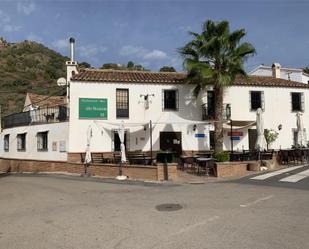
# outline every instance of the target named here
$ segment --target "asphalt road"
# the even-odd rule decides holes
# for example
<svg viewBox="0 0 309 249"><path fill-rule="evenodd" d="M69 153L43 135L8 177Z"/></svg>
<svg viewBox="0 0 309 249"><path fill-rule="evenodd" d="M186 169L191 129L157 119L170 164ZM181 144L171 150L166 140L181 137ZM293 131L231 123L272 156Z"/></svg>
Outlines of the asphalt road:
<svg viewBox="0 0 309 249"><path fill-rule="evenodd" d="M267 184L262 185L262 180L257 184L253 180L248 178L231 182L211 183L198 185L148 184L137 183L133 184L98 181L89 181L75 177L29 176L8 176L0 178L0 249L28 249L63 248L86 249L91 248L146 249L150 248L163 249L175 248L180 249L222 248L249 249L304 249L309 248L309 220L308 216L309 198L309 187L304 185L300 188ZM156 206L164 203L179 204L184 208L176 211L157 211Z"/></svg>

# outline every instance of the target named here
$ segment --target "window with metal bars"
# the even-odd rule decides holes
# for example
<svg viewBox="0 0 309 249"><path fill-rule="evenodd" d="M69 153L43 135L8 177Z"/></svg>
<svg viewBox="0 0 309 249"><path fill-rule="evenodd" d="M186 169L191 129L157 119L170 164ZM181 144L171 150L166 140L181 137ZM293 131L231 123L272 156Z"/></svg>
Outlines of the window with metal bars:
<svg viewBox="0 0 309 249"><path fill-rule="evenodd" d="M26 133L21 133L23 134L17 134L17 150L20 151L25 151L26 149Z"/></svg>
<svg viewBox="0 0 309 249"><path fill-rule="evenodd" d="M178 110L179 101L178 98L178 90L163 90L163 109L166 110Z"/></svg>
<svg viewBox="0 0 309 249"><path fill-rule="evenodd" d="M264 93L261 91L250 91L250 102L251 102L250 104L251 110L255 111L256 110L259 108L262 108L260 109L264 110Z"/></svg>
<svg viewBox="0 0 309 249"><path fill-rule="evenodd" d="M129 118L129 89L116 89L116 117L119 118Z"/></svg>
<svg viewBox="0 0 309 249"><path fill-rule="evenodd" d="M304 111L304 98L303 93L293 92L291 94L292 110L293 111Z"/></svg>
<svg viewBox="0 0 309 249"><path fill-rule="evenodd" d="M9 136L11 135L7 134L5 135L4 136L4 151L8 152L9 150Z"/></svg>
<svg viewBox="0 0 309 249"><path fill-rule="evenodd" d="M38 132L37 135L37 147L38 151L47 151L48 149L48 131L44 132Z"/></svg>

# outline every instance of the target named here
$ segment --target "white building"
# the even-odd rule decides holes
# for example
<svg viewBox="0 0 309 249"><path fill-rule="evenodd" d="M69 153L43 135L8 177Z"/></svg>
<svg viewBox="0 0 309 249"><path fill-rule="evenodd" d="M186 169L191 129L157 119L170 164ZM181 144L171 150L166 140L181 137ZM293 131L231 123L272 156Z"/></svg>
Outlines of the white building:
<svg viewBox="0 0 309 249"><path fill-rule="evenodd" d="M272 66L260 65L249 72L249 75L260 76L275 77L293 81L309 84L309 75L302 70L304 69L296 68L287 68L283 67L278 63L273 63L273 65Z"/></svg>
<svg viewBox="0 0 309 249"><path fill-rule="evenodd" d="M120 142L116 131L122 122L126 129L125 145L128 151L140 150L145 151L173 150L179 154L184 152L211 150L213 146L214 101L215 97L211 85L196 98L192 94L195 85L186 84L186 74L182 73L123 71L88 69L79 70L72 54L71 61L67 62L68 104L69 112L59 109L57 113L62 113L61 118L54 116L52 122L47 117L49 109L42 115L46 118L34 123L31 111L6 117L0 139L2 143L0 156L4 158L17 158L33 160L69 161L73 158L80 158L80 154L85 152L87 144L87 131L91 127L92 133L90 148L91 152L112 152L120 149ZM273 74L277 77L267 76L252 76L248 78L237 78L232 86L226 88L224 96L224 110L232 112L230 118L225 115L224 134L224 150L231 150L231 134L234 150L253 149L256 138L256 110L262 107L264 117L265 129L272 129L280 132L277 141L270 146L275 149L284 148L290 148L295 142L297 112L301 112L305 130L309 130L309 85L290 80L281 79L279 74ZM233 134L230 133L230 119L233 125Z"/></svg>

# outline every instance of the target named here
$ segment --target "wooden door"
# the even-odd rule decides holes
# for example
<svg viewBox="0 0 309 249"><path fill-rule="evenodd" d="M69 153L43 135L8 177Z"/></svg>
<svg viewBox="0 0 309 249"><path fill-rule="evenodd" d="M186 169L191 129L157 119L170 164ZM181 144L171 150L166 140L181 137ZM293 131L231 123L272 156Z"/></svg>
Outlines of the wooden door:
<svg viewBox="0 0 309 249"><path fill-rule="evenodd" d="M177 156L180 156L182 152L182 138L181 140L182 135L181 132L160 132L160 150L167 151L175 152Z"/></svg>
<svg viewBox="0 0 309 249"><path fill-rule="evenodd" d="M250 150L254 150L255 148L255 146L257 138L257 133L256 129L248 129L249 144L249 148Z"/></svg>

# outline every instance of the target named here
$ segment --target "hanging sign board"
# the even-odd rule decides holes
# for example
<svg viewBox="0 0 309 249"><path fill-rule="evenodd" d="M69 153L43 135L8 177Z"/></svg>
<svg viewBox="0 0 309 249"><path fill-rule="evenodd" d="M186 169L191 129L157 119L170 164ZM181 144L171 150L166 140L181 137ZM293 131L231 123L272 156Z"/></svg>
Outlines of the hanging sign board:
<svg viewBox="0 0 309 249"><path fill-rule="evenodd" d="M205 138L205 134L199 133L194 135L196 136L194 137L199 138Z"/></svg>
<svg viewBox="0 0 309 249"><path fill-rule="evenodd" d="M243 132L234 131L232 132L228 132L228 136L232 136L231 135L236 137L239 136L243 136Z"/></svg>
<svg viewBox="0 0 309 249"><path fill-rule="evenodd" d="M79 118L82 119L107 119L108 112L107 107L107 99L91 98L79 98Z"/></svg>

